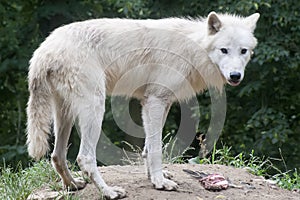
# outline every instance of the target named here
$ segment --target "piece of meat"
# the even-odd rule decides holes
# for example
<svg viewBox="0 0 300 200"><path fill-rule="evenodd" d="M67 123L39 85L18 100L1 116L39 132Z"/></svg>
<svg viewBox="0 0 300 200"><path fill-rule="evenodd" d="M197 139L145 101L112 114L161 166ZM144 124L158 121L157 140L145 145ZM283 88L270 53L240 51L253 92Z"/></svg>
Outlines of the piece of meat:
<svg viewBox="0 0 300 200"><path fill-rule="evenodd" d="M203 172L195 171L184 169L182 170L198 180L202 185L205 189L210 190L217 191L221 190L226 189L229 187L229 183L227 179L222 175L218 174L207 174Z"/></svg>

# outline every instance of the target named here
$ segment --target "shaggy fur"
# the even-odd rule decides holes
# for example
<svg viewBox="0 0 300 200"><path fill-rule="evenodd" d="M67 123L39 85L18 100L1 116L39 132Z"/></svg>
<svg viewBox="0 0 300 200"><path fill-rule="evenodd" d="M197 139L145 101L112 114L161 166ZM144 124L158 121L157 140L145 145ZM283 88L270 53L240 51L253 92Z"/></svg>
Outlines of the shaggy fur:
<svg viewBox="0 0 300 200"><path fill-rule="evenodd" d="M78 117L81 134L81 143L77 160L80 167L91 179L107 198L113 199L125 197L126 193L122 188L107 186L96 167L96 146L100 135L103 116L105 108L105 95L120 95L140 99L143 106L142 115L146 136L144 153L150 179L156 189L173 190L177 188L177 184L163 176L161 156L161 133L169 108L174 101L180 101L188 99L207 88L212 87L222 90L223 85L227 82L231 85L238 85L244 76L244 68L250 59L251 53L256 44L253 34L259 14L254 14L246 18L230 15L218 15L213 12L206 18L197 20L174 18L155 20L105 19L90 20L69 24L56 29L41 45L34 53L30 63L28 79L30 95L27 108L28 122L27 142L29 155L36 159L40 159L48 151L48 138L51 122L54 122L55 146L52 155L52 163L66 187L77 189L84 187L85 183L72 177L66 163L67 145L74 119Z"/></svg>

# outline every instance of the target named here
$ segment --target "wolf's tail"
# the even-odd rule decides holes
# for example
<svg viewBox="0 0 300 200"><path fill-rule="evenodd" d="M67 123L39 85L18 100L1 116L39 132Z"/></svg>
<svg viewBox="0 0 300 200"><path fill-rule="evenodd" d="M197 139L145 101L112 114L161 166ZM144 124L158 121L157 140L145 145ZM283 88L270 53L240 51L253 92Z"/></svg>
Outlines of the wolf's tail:
<svg viewBox="0 0 300 200"><path fill-rule="evenodd" d="M37 66L37 62L31 62L29 73L29 87L30 95L29 100L27 106L27 138L28 152L31 157L38 160L47 153L49 147L48 140L50 132L51 122L52 118L51 107L51 88L47 80L47 74L46 70L38 70L42 68L42 66Z"/></svg>

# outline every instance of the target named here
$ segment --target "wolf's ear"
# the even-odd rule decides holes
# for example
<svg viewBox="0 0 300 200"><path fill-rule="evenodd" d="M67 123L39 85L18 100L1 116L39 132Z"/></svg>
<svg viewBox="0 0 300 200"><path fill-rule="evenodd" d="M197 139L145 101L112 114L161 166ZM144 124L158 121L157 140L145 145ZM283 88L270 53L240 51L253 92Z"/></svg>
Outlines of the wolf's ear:
<svg viewBox="0 0 300 200"><path fill-rule="evenodd" d="M217 33L221 29L222 25L222 24L220 20L215 12L210 12L208 16L208 31L209 35L213 35Z"/></svg>
<svg viewBox="0 0 300 200"><path fill-rule="evenodd" d="M259 13L255 13L245 18L246 25L252 30L252 32L255 30L256 26L256 24L260 16L260 15Z"/></svg>

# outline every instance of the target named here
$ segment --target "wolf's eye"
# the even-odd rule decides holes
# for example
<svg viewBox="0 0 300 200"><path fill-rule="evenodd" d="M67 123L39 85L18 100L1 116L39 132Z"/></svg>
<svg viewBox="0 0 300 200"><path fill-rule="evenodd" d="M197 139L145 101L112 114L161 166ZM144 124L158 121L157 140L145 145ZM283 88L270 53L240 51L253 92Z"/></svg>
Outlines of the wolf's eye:
<svg viewBox="0 0 300 200"><path fill-rule="evenodd" d="M228 54L228 50L226 48L222 48L220 49L223 54Z"/></svg>
<svg viewBox="0 0 300 200"><path fill-rule="evenodd" d="M241 54L246 54L247 53L247 49L243 48L242 50L241 48Z"/></svg>

